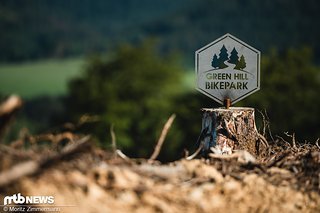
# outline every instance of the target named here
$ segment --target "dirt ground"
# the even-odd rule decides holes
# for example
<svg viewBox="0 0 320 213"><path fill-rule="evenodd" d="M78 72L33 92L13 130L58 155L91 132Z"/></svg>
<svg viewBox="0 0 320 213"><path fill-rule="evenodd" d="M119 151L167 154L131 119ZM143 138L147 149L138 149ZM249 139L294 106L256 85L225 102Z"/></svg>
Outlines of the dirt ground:
<svg viewBox="0 0 320 213"><path fill-rule="evenodd" d="M103 212L200 212L320 212L320 146L307 144L298 145L279 140L270 144L270 149L262 156L253 156L244 151L240 151L228 156L218 156L213 154L207 159L194 159L190 160L182 159L178 161L166 164L155 161L150 162L144 159L132 159L121 157L107 151L95 147L90 140L85 140L61 147L33 145L27 149L20 146L0 146L0 203L5 196L20 193L25 196L41 195L54 196L54 206L59 208L59 212L86 212L90 213Z"/></svg>

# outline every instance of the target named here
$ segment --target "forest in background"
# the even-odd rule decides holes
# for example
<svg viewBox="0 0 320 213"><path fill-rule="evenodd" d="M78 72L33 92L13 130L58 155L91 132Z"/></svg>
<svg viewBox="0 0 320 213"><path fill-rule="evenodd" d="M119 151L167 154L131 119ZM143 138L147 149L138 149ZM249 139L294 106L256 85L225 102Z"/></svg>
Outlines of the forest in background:
<svg viewBox="0 0 320 213"><path fill-rule="evenodd" d="M227 32L236 36L262 51L261 90L238 104L236 106L250 106L267 113L273 136L280 135L284 132L295 133L299 141L307 140L312 143L320 136L318 119L320 115L318 93L320 87L319 54L320 44L317 40L320 34L318 27L320 16L318 12L320 8L318 1L288 1L258 2L253 0L231 1L227 4L214 0L145 1L138 3L133 0L109 1L14 1L0 1L0 30L5 33L0 33L0 59L3 64L9 64L48 59L85 56L85 64L82 68L83 74L70 81L66 94L57 96L47 96L35 97L27 101L13 129L8 136L9 140L16 138L22 127L27 127L32 135L45 131L54 132L65 130L63 124L71 121L74 126L66 130L90 133L96 136L96 141L106 148L110 146L109 128L114 125L120 147L130 154L140 157L149 153L165 121L173 112L178 116L168 136L168 145L163 149L161 160L170 160L181 157L184 148L193 149L201 128L201 118L200 107L218 107L210 99L193 91L184 89L183 77L193 66L194 51ZM3 93L0 85L0 93L4 96L9 95ZM259 112L256 119L261 120ZM146 41L151 38L155 42ZM21 66L21 72L26 71ZM257 126L262 127L260 121Z"/></svg>
<svg viewBox="0 0 320 213"><path fill-rule="evenodd" d="M187 64L191 66L194 51L215 39L228 32L240 38L250 41L251 45L264 52L268 51L272 47L282 50L293 47L310 46L314 51L317 57L320 52L320 45L318 41L320 34L318 24L320 20L320 7L318 1L314 0L305 1L301 0L292 1L288 0L261 1L249 0L230 0L226 3L216 0L178 0L174 1L166 0L140 1L130 0L106 1L100 0L72 0L68 1L58 0L34 0L30 1L18 0L6 0L0 2L0 29L1 33L0 38L0 62L30 60L52 57L60 57L85 55L97 52L112 52L114 47L118 46L124 42L129 43L136 43L151 37L158 39L160 51L177 50L182 52Z"/></svg>

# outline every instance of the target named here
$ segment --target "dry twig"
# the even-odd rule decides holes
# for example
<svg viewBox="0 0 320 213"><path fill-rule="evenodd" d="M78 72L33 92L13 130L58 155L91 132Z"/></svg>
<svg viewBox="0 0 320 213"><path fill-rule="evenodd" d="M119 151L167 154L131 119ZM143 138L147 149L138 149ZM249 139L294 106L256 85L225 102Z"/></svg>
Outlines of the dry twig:
<svg viewBox="0 0 320 213"><path fill-rule="evenodd" d="M153 161L157 158L159 154L164 141L169 130L176 116L175 114L172 114L169 118L165 124L163 128L160 136L157 143L153 153L149 159L149 163L151 161Z"/></svg>
<svg viewBox="0 0 320 213"><path fill-rule="evenodd" d="M319 142L319 140L320 138L318 138L315 143L318 148L319 149L320 149ZM320 176L319 175L319 177L320 177ZM320 182L319 183L320 185Z"/></svg>
<svg viewBox="0 0 320 213"><path fill-rule="evenodd" d="M118 156L123 159L127 161L128 161L131 159L126 155L119 149L117 149L116 136L116 135L114 131L114 125L112 124L110 128L110 131L112 143L112 149L115 156L115 157Z"/></svg>
<svg viewBox="0 0 320 213"><path fill-rule="evenodd" d="M12 95L5 101L0 105L0 140L5 133L8 128L9 125L18 109L20 109L22 105L22 101L19 96L13 95Z"/></svg>
<svg viewBox="0 0 320 213"><path fill-rule="evenodd" d="M125 155L121 150L117 149L116 152L116 154L120 157L125 160L130 160L130 158Z"/></svg>
<svg viewBox="0 0 320 213"><path fill-rule="evenodd" d="M193 159L199 154L203 147L203 144L201 143L197 150L195 151L196 152L191 155L187 157L186 156L186 160L192 160Z"/></svg>
<svg viewBox="0 0 320 213"><path fill-rule="evenodd" d="M263 143L266 148L270 147L269 146L269 145L265 137L259 133L257 133L258 139Z"/></svg>
<svg viewBox="0 0 320 213"><path fill-rule="evenodd" d="M110 128L110 132L112 141L112 149L115 154L117 149L116 142L116 136L114 130L114 125L112 124Z"/></svg>
<svg viewBox="0 0 320 213"><path fill-rule="evenodd" d="M0 117L6 114L10 114L11 113L22 106L22 101L19 96L13 95L12 95L5 101L0 105Z"/></svg>
<svg viewBox="0 0 320 213"><path fill-rule="evenodd" d="M294 132L291 136L288 132L284 132L285 135L291 138L292 138L292 144L294 149L296 149L297 148L296 143L295 137L295 133Z"/></svg>

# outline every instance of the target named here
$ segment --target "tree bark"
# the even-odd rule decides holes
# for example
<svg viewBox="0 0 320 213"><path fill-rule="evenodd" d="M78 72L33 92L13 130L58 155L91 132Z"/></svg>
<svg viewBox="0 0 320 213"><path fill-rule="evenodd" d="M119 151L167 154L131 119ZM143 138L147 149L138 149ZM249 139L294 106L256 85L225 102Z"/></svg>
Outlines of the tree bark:
<svg viewBox="0 0 320 213"><path fill-rule="evenodd" d="M250 153L254 155L258 155L261 150L259 139L261 135L258 132L256 128L255 121L254 108L230 107L229 109L221 108L203 108L202 130L206 130L202 138L203 147L203 151L206 156L210 151L210 147L212 151L218 154L231 154L233 150L237 149L242 150L246 150Z"/></svg>

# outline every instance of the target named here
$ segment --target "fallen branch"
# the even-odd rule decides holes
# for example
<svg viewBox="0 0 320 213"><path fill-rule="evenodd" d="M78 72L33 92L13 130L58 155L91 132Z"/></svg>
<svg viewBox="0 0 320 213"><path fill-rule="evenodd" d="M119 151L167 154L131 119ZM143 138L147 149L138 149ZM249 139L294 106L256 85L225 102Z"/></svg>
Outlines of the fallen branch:
<svg viewBox="0 0 320 213"><path fill-rule="evenodd" d="M112 149L115 154L116 154L117 149L116 142L116 136L114 132L114 125L112 124L110 128L110 132L112 143Z"/></svg>
<svg viewBox="0 0 320 213"><path fill-rule="evenodd" d="M6 114L10 114L11 113L22 106L22 102L21 98L15 95L12 95L5 101L0 105L0 117Z"/></svg>
<svg viewBox="0 0 320 213"><path fill-rule="evenodd" d="M196 152L191 155L187 157L186 156L186 160L192 160L193 159L199 154L203 147L203 144L201 143L197 150L195 151Z"/></svg>
<svg viewBox="0 0 320 213"><path fill-rule="evenodd" d="M18 96L14 95L12 95L0 105L0 141L3 136L8 128L9 125L17 111L17 110L21 108L22 104L22 100Z"/></svg>
<svg viewBox="0 0 320 213"><path fill-rule="evenodd" d="M116 152L116 154L120 157L125 160L130 160L130 158L125 155L121 150L117 149Z"/></svg>
<svg viewBox="0 0 320 213"><path fill-rule="evenodd" d="M176 116L175 114L172 114L169 118L165 124L163 128L160 136L157 143L153 153L149 159L149 163L151 161L153 161L157 158L159 154L164 141L169 130Z"/></svg>
<svg viewBox="0 0 320 213"><path fill-rule="evenodd" d="M130 161L130 158L126 155L119 149L117 149L116 138L116 136L114 130L114 125L112 124L110 128L110 132L112 143L112 149L115 156L116 157L118 156L126 161Z"/></svg>
<svg viewBox="0 0 320 213"><path fill-rule="evenodd" d="M50 156L46 156L42 157L39 161L33 160L28 161L26 162L20 163L12 167L10 170L1 172L0 175L0 187L2 187L10 184L13 183L23 177L33 175L41 171L41 170L49 168L52 164L67 157L71 157L72 155L77 153L86 147L87 147L90 136L86 136L84 137L73 144L67 146L59 153Z"/></svg>

